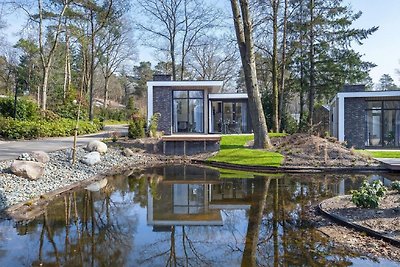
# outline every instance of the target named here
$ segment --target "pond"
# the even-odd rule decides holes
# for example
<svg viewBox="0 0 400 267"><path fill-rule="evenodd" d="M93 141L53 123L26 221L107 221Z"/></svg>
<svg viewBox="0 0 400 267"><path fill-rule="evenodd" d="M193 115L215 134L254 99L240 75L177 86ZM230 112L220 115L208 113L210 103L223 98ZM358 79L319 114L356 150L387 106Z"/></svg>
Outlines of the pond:
<svg viewBox="0 0 400 267"><path fill-rule="evenodd" d="M347 251L334 247L327 237L310 225L306 215L310 205L332 196L343 194L359 186L363 179L381 179L387 183L389 178L373 175L326 175L256 174L212 169L187 165L172 165L153 168L141 173L111 176L89 188L66 193L50 203L44 213L31 221L23 223L7 220L0 222L0 266L251 266L255 265L268 266L325 266L329 265L342 266L354 265L359 266L398 266L397 262L381 259L377 262L360 255L348 255Z"/></svg>

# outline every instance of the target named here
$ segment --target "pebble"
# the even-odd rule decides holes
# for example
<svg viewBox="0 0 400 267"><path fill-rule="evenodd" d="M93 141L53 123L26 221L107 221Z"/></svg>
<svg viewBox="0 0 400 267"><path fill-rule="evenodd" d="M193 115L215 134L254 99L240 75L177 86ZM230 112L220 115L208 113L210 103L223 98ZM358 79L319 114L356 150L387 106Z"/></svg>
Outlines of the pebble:
<svg viewBox="0 0 400 267"><path fill-rule="evenodd" d="M75 182L81 181L92 177L98 174L104 174L116 167L127 167L134 164L139 166L144 164L148 161L150 156L146 156L136 153L131 157L124 157L119 149L111 148L101 158L101 162L93 166L87 166L78 160L88 153L82 148L77 148L77 159L75 165L71 164L68 156L65 150L48 153L50 157L50 161L46 164L45 175L38 180L32 181L25 178L19 177L10 173L9 167L13 160L5 161L0 161L0 211L12 205L26 201L32 198L55 190L69 185Z"/></svg>

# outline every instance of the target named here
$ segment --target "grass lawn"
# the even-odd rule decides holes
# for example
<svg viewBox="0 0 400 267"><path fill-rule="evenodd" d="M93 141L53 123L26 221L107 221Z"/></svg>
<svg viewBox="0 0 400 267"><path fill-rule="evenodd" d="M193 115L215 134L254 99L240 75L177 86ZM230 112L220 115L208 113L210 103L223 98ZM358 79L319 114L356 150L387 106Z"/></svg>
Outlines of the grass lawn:
<svg viewBox="0 0 400 267"><path fill-rule="evenodd" d="M372 157L377 158L400 158L400 151L386 151L372 150L374 151L368 150L356 150L359 152L364 154L369 155Z"/></svg>
<svg viewBox="0 0 400 267"><path fill-rule="evenodd" d="M248 141L253 140L253 134L248 134L246 135L223 135L221 138L220 150L217 155L209 159L209 161L213 161L245 165L272 166L280 166L284 158L281 154L275 152L271 152L263 150L245 148L244 146ZM286 134L281 134L268 134L271 138L285 135Z"/></svg>

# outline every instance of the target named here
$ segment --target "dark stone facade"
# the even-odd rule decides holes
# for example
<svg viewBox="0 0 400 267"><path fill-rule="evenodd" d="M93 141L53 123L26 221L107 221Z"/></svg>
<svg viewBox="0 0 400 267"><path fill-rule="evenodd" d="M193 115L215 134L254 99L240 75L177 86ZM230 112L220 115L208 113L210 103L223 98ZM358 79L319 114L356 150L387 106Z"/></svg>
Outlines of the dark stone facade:
<svg viewBox="0 0 400 267"><path fill-rule="evenodd" d="M367 103L364 98L345 98L344 107L344 125L345 133L344 131L345 136L344 138L347 142L348 147L364 148L366 139L365 135L366 131L365 114L366 105Z"/></svg>
<svg viewBox="0 0 400 267"><path fill-rule="evenodd" d="M158 131L163 131L167 135L171 135L172 111L172 93L171 88L167 87L153 87L153 114L157 113L161 114L158 124Z"/></svg>

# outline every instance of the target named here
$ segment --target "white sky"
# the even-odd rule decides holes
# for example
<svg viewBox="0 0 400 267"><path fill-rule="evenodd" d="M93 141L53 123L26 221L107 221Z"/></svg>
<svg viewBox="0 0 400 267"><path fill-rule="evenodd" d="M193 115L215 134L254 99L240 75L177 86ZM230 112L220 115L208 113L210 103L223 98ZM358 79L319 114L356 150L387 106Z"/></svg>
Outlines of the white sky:
<svg viewBox="0 0 400 267"><path fill-rule="evenodd" d="M354 11L362 11L363 14L359 20L355 22L354 26L361 28L369 28L373 26L379 26L379 30L367 39L362 46L354 46L355 50L364 55L363 59L377 64L377 66L371 70L370 75L376 84L383 74L388 74L392 76L396 84L400 84L400 77L395 73L395 69L400 69L400 31L399 27L400 23L400 0L343 0L352 6ZM25 19L23 15L15 13L7 17L7 23L9 26L7 30L9 39L13 44L18 38L17 33L24 25ZM142 48L139 48L139 61L155 61L151 50Z"/></svg>

